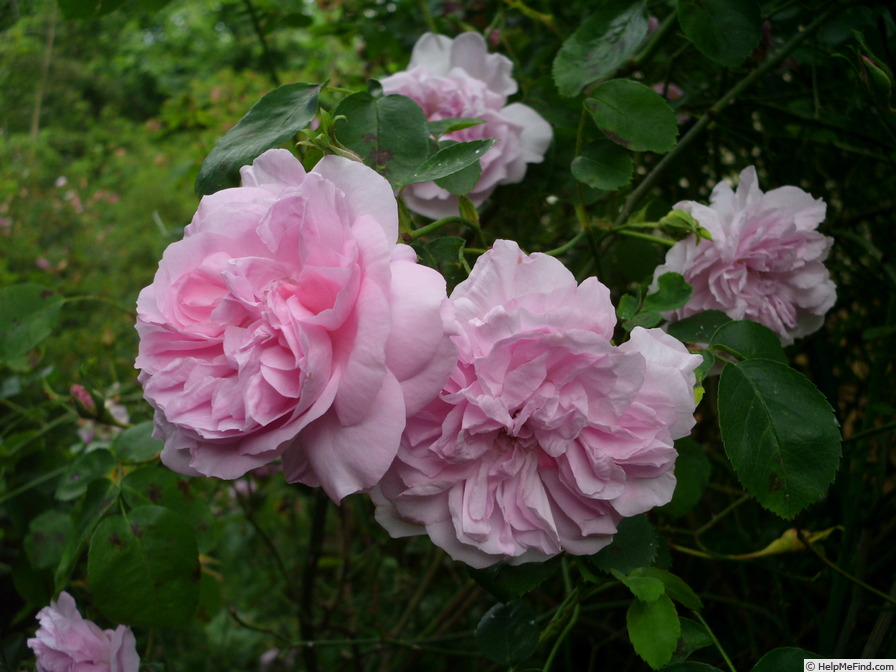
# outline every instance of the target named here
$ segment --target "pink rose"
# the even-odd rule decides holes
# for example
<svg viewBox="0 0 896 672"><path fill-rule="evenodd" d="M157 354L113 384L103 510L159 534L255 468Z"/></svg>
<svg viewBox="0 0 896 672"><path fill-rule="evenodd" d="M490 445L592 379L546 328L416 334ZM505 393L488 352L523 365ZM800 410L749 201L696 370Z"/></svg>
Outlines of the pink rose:
<svg viewBox="0 0 896 672"><path fill-rule="evenodd" d="M675 486L673 440L688 434L694 423L694 370L702 360L661 330L636 328L627 342L617 348L611 342L616 319L608 289L591 276L578 286L574 277L556 258L541 254L524 255L514 241L499 241L478 260L469 278L457 286L451 297L459 324L457 364L438 398L409 420L396 461L372 493L378 520L394 537L425 533L455 559L480 568L503 560L512 564L543 560L562 552L593 554L611 542L620 518L636 515L670 500Z"/></svg>
<svg viewBox="0 0 896 672"><path fill-rule="evenodd" d="M712 234L713 241L699 240L692 236L676 243L667 253L664 264L655 269L654 286L662 273L675 272L682 274L695 291L687 305L666 315L672 322L709 309L721 310L734 320L749 319L763 324L777 333L785 345L820 328L825 314L836 302L836 289L824 264L833 240L815 230L825 217L825 204L797 187L787 186L764 193L759 189L755 168L749 167L741 172L736 192L724 181L713 189L708 206L692 201L679 202L675 207L689 213Z"/></svg>
<svg viewBox="0 0 896 672"><path fill-rule="evenodd" d="M183 239L167 248L153 283L138 298L139 355L137 361L145 396L155 408L155 435L165 441L162 461L177 472L232 479L281 457L287 480L322 486L333 500L373 486L394 459L407 414L415 413L437 394L450 368L454 350L446 332L451 310L441 274L418 264L410 247L395 244L398 233L397 203L387 181L362 164L334 156L324 157L310 173L287 150L270 150L241 171L243 185L204 197Z"/></svg>
<svg viewBox="0 0 896 672"><path fill-rule="evenodd" d="M78 611L74 599L67 592L62 592L57 601L42 609L37 615L40 626L33 638L27 640L27 645L36 655L38 672L137 672L140 660L136 650L136 642L131 628L121 625L114 630L102 630L94 623L83 618Z"/></svg>
<svg viewBox="0 0 896 672"><path fill-rule="evenodd" d="M482 119L485 123L445 135L446 139L461 141L495 138L498 142L481 157L482 175L468 196L477 206L484 202L498 185L521 182L526 172L526 164L541 162L552 138L552 130L549 124L530 107L520 103L506 105L507 97L517 91L517 84L511 76L512 62L503 55L488 53L485 41L479 33L469 32L452 39L426 32L414 46L408 70L384 78L380 81L386 94L402 94L414 100L422 107L429 121L460 117ZM458 214L457 198L433 182L412 185L404 190L404 199L411 210L435 219Z"/></svg>

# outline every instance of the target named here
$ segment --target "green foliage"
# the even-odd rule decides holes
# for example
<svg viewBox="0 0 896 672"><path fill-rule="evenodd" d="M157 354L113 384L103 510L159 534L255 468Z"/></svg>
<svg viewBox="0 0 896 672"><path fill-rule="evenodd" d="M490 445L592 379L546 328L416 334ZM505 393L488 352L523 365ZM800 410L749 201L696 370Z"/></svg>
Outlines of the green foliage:
<svg viewBox="0 0 896 672"><path fill-rule="evenodd" d="M784 364L766 359L751 359L726 365L719 382L719 423L726 452L741 482L765 507L785 518L791 518L820 497L834 479L841 455L839 427L830 406L815 386L801 375Z"/></svg>
<svg viewBox="0 0 896 672"><path fill-rule="evenodd" d="M264 151L281 145L310 123L317 113L321 85L297 83L282 86L267 94L218 142L203 163L196 181L196 193L201 196L212 193L221 189L239 185L239 167L249 164Z"/></svg>
<svg viewBox="0 0 896 672"><path fill-rule="evenodd" d="M134 507L127 512L105 518L97 527L91 539L88 563L88 577L94 602L107 618L120 623L148 626L167 626L183 624L193 616L199 597L199 565L196 541L188 525L172 510L160 506L147 505Z"/></svg>
<svg viewBox="0 0 896 672"><path fill-rule="evenodd" d="M86 614L104 627L133 622L146 669L239 670L259 668L264 654L271 669L475 670L487 662L540 669L640 669L646 664L676 672L734 669L764 672L797 665L815 649L828 656L891 655L885 596L892 580L892 443L896 273L891 222L896 125L892 109L894 20L884 3L691 2L441 3L412 1L135 3L115 12L115 3L12 3L0 10L0 533L0 668L29 669L33 615L61 590L73 591ZM353 151L400 187L430 178L456 195L467 194L482 172L478 160L490 142L453 143L442 136L477 123L469 118L427 122L411 101L362 90L365 81L401 70L419 33L434 27L447 36L475 28L513 62L521 101L538 110L554 127L554 143L542 163L529 165L524 183L500 186L480 208L460 197L461 216L430 226L403 212L403 238L453 286L465 278L477 254L497 238L514 238L528 251L553 250L579 278L595 275L610 288L622 327L655 326L691 294L680 275L663 277L655 294L644 295L667 242L707 232L673 204L683 200L708 200L711 186L754 163L764 188L796 184L829 204L823 231L836 239L828 263L838 287L838 303L821 331L786 348L766 327L710 311L662 327L706 359L697 374L706 389L692 437L679 441L673 500L647 514L621 520L613 542L596 555L467 572L424 538L391 540L373 521L368 500L349 496L337 512L274 473L253 473L231 484L176 476L159 465L161 446L136 381L133 305L168 243L178 239L197 204L190 187L220 136L227 141L206 160L200 193L234 184L238 167L268 147L285 145L322 110L338 119L317 146L296 147L307 168L325 151ZM99 408L91 415L68 398L73 384L89 387ZM233 123L259 99L249 116L257 133ZM326 87L277 83L329 81ZM701 623L678 615L697 609Z"/></svg>
<svg viewBox="0 0 896 672"><path fill-rule="evenodd" d="M594 122L609 139L627 149L635 151L650 151L662 154L668 152L675 144L678 133L675 115L668 103L655 91L641 83L625 79L614 79L598 85L586 100L585 105Z"/></svg>

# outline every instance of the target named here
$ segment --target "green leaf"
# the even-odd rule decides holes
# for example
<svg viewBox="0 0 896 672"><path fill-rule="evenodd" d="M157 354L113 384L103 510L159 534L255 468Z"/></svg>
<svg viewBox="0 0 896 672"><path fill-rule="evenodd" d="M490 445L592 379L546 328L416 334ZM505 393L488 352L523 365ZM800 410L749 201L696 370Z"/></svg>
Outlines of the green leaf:
<svg viewBox="0 0 896 672"><path fill-rule="evenodd" d="M779 672L793 670L804 670L804 659L816 658L822 658L819 655L796 647L782 647L770 651L763 656L752 669L752 672Z"/></svg>
<svg viewBox="0 0 896 672"><path fill-rule="evenodd" d="M79 456L69 465L59 482L55 494L56 498L63 501L74 499L82 495L88 489L88 484L96 478L102 476L110 471L114 464L114 460L109 450L99 449Z"/></svg>
<svg viewBox="0 0 896 672"><path fill-rule="evenodd" d="M16 368L26 368L21 358L53 332L58 324L60 311L64 301L63 297L52 290L41 285L28 283L10 286L0 289L0 364L7 364Z"/></svg>
<svg viewBox="0 0 896 672"><path fill-rule="evenodd" d="M668 272L658 277L658 286L656 290L645 298L643 308L644 312L666 312L682 307L690 300L693 290L680 273Z"/></svg>
<svg viewBox="0 0 896 672"><path fill-rule="evenodd" d="M674 471L677 483L671 501L659 508L658 510L673 517L680 517L692 509L699 501L709 481L711 469L710 461L700 446L692 439L686 437L675 442L675 446L678 453Z"/></svg>
<svg viewBox="0 0 896 672"><path fill-rule="evenodd" d="M627 0L609 0L600 4L598 11L588 17L570 37L564 41L553 63L554 80L561 95L569 97L578 95L582 88L612 73L632 57L647 34L648 24L647 10L644 3Z"/></svg>
<svg viewBox="0 0 896 672"><path fill-rule="evenodd" d="M809 380L794 370L781 363L762 359L753 359L726 365L720 377L718 392L719 421L724 447L741 483L765 507L784 518L791 518L822 495L835 477L841 453L840 434L833 411L825 398Z"/></svg>
<svg viewBox="0 0 896 672"><path fill-rule="evenodd" d="M83 498L77 504L72 514L72 531L61 557L55 574L54 581L57 591L64 589L86 543L104 515L116 501L119 493L118 486L106 478L99 478L90 482Z"/></svg>
<svg viewBox="0 0 896 672"><path fill-rule="evenodd" d="M499 563L484 569L472 569L468 570L473 579L500 600L506 602L519 598L539 585L556 572L560 564L560 556L544 562L536 562L513 566L505 563Z"/></svg>
<svg viewBox="0 0 896 672"><path fill-rule="evenodd" d="M654 669L658 669L670 662L677 645L681 630L677 612L670 598L664 595L655 601L646 603L635 599L627 610L626 619L629 637L637 654Z"/></svg>
<svg viewBox="0 0 896 672"><path fill-rule="evenodd" d="M455 173L434 181L436 185L444 189L457 196L464 196L470 192L478 182L481 175L481 165L478 161Z"/></svg>
<svg viewBox="0 0 896 672"><path fill-rule="evenodd" d="M433 181L453 175L476 163L495 143L495 139L484 139L450 144L431 156L399 186L404 186L411 184Z"/></svg>
<svg viewBox="0 0 896 672"><path fill-rule="evenodd" d="M640 578L648 578L659 581L663 584L665 594L688 609L699 611L703 606L702 602L697 594L679 577L665 570L654 567L644 567L633 570L629 575L629 579Z"/></svg>
<svg viewBox="0 0 896 672"><path fill-rule="evenodd" d="M589 98L585 100L585 105L596 124L609 139L630 150L666 153L675 145L678 133L677 119L673 110L666 100L646 85L631 80L617 79L605 82L596 87Z"/></svg>
<svg viewBox="0 0 896 672"><path fill-rule="evenodd" d="M70 515L54 510L47 510L32 519L29 524L29 530L23 542L24 549L33 568L38 569L45 569L54 567L59 561L65 548L72 526Z"/></svg>
<svg viewBox="0 0 896 672"><path fill-rule="evenodd" d="M463 238L452 236L447 236L434 239L424 244L416 242L412 245L419 256L419 262L437 270L445 277L449 293L453 287L467 277L468 271L463 258L463 250L466 242Z"/></svg>
<svg viewBox="0 0 896 672"><path fill-rule="evenodd" d="M644 514L622 519L617 526L617 531L611 544L592 556L586 558L587 563L591 566L609 573L614 569L626 574L634 568L650 565L656 557L658 546L658 542L656 532Z"/></svg>
<svg viewBox="0 0 896 672"><path fill-rule="evenodd" d="M770 329L758 323L747 320L738 320L726 323L718 328L711 339L710 346L714 349L721 349L743 360L762 358L786 364L787 359L779 337Z"/></svg>
<svg viewBox="0 0 896 672"><path fill-rule="evenodd" d="M626 294L621 296L616 309L617 315L621 320L629 320L635 315L640 304L640 300L632 295Z"/></svg>
<svg viewBox="0 0 896 672"><path fill-rule="evenodd" d="M430 135L437 139L443 135L486 123L483 119L473 118L459 118L448 118L426 122L428 129Z"/></svg>
<svg viewBox="0 0 896 672"><path fill-rule="evenodd" d="M591 143L584 148L581 154L572 161L571 168L572 175L579 181L590 187L607 191L613 191L625 186L631 182L633 174L633 167L631 155L627 150L615 143L608 141L600 141Z"/></svg>
<svg viewBox="0 0 896 672"><path fill-rule="evenodd" d="M130 472L121 482L121 488L123 499L129 506L152 505L162 506L177 513L181 519L192 528L196 538L199 552L206 553L217 544L217 525L206 500L193 490L190 480L181 477L169 470L160 466L147 466Z"/></svg>
<svg viewBox="0 0 896 672"><path fill-rule="evenodd" d="M752 52L759 42L761 35L761 18L759 8L755 0L677 0L677 16L683 31L701 53L717 63L727 67L739 66Z"/></svg>
<svg viewBox="0 0 896 672"><path fill-rule="evenodd" d="M112 451L121 462L141 462L149 460L157 456L162 450L164 443L152 437L153 427L153 421L145 421L127 429L120 433L114 438L110 447Z"/></svg>
<svg viewBox="0 0 896 672"><path fill-rule="evenodd" d="M429 132L424 112L416 102L404 96L394 94L376 97L367 92L359 92L342 99L333 112L334 116L345 116L346 120L339 121L334 128L337 141L359 155L365 163L385 176L394 188L399 188L405 184L429 156Z"/></svg>
<svg viewBox="0 0 896 672"><path fill-rule="evenodd" d="M477 647L484 656L502 665L515 665L529 658L537 647L539 638L539 629L536 623L536 614L530 605L521 600L495 605L482 617L475 630L475 639Z"/></svg>
<svg viewBox="0 0 896 672"><path fill-rule="evenodd" d="M615 578L625 585L640 602L655 602L665 594L665 587L662 581L656 578L642 575L626 575L614 569L611 572Z"/></svg>
<svg viewBox="0 0 896 672"><path fill-rule="evenodd" d="M110 620L117 623L155 627L180 625L188 621L195 611L199 596L200 572L196 542L191 529L174 511L158 506L139 506L125 514L108 517L101 522L92 536L88 557L88 581L96 607Z"/></svg>
<svg viewBox="0 0 896 672"><path fill-rule="evenodd" d="M196 181L195 192L200 196L213 193L221 189L239 185L239 168L249 164L266 150L281 146L314 119L318 109L318 97L322 84L294 83L279 87L263 96L238 123L221 138L204 161Z"/></svg>
<svg viewBox="0 0 896 672"><path fill-rule="evenodd" d="M714 645L712 637L702 624L687 618L680 618L681 632L673 659L678 662L684 662L694 651ZM717 668L701 663L692 663L693 667L692 672L715 672ZM674 666L664 667L664 671L676 669L680 672L686 672L692 668Z"/></svg>
<svg viewBox="0 0 896 672"><path fill-rule="evenodd" d="M724 313L716 310L708 310L675 322L668 325L667 332L679 340L686 343L709 344L716 331L723 325L733 320Z"/></svg>

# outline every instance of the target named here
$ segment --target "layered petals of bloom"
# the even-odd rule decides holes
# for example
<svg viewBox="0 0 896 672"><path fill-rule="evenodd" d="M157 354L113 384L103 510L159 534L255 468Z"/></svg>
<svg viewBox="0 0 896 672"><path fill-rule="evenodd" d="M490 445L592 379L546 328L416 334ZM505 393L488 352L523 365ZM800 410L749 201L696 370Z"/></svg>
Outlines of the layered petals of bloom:
<svg viewBox="0 0 896 672"><path fill-rule="evenodd" d="M401 94L414 100L420 105L429 121L460 117L482 119L484 123L447 134L444 139L464 142L494 137L498 142L481 158L482 174L468 197L477 206L483 203L498 185L521 182L528 163L541 163L552 138L552 128L534 109L521 103L506 104L508 97L517 91L517 83L511 76L512 62L503 55L488 53L485 41L477 32L467 32L453 39L429 33L423 35L416 44L407 70L381 79L385 94ZM404 192L405 201L411 210L434 219L458 214L457 198L432 182L410 185Z"/></svg>
<svg viewBox="0 0 896 672"><path fill-rule="evenodd" d="M153 283L138 296L139 355L137 365L146 397L155 409L155 435L165 441L162 462L180 473L232 479L281 457L287 480L322 486L334 501L375 484L395 456L407 414L416 412L437 394L453 362L454 347L445 328L452 320L444 280L435 270L418 265L412 248L395 244L398 234L397 204L388 182L363 164L328 155L309 172L286 150L269 150L241 171L242 185L204 197L183 239L167 248Z"/></svg>
<svg viewBox="0 0 896 672"><path fill-rule="evenodd" d="M824 263L834 240L816 231L825 216L826 204L797 187L786 186L764 193L760 190L755 168L749 167L740 173L739 185L735 191L724 181L713 189L709 206L692 201L679 202L674 208L686 211L712 234L712 242L692 236L678 242L668 251L664 263L655 269L654 284L662 273L677 272L693 287L693 296L685 307L664 315L668 320L675 321L706 310L719 310L736 320L747 319L761 323L775 332L785 345L820 328L827 312L836 302L836 288Z"/></svg>
<svg viewBox="0 0 896 672"><path fill-rule="evenodd" d="M480 568L502 561L514 564L545 560L563 551L591 555L610 543L621 518L636 515L669 501L675 488L673 440L687 435L694 423L694 370L702 360L661 330L636 328L627 342L618 347L610 343L616 320L608 289L592 277L580 284L556 258L541 254L525 255L513 241L499 241L478 260L469 277L451 295L459 325L457 363L439 397L408 421L397 458L379 485L371 491L378 521L395 537L426 533L455 559Z"/></svg>
<svg viewBox="0 0 896 672"><path fill-rule="evenodd" d="M62 592L57 600L41 610L37 615L40 626L33 638L27 640L27 645L36 654L38 672L138 672L140 660L136 650L136 640L130 628L122 625L113 630L102 630L94 623L83 618L78 611L74 598L66 592Z"/></svg>

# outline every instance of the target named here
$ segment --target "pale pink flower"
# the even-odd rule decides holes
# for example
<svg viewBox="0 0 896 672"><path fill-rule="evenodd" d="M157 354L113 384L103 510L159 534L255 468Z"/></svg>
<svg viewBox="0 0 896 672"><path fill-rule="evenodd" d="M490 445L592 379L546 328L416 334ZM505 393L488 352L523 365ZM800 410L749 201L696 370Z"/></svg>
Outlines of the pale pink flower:
<svg viewBox="0 0 896 672"><path fill-rule="evenodd" d="M451 309L441 274L417 264L412 248L395 244L398 234L397 202L387 181L365 165L335 156L324 157L309 173L287 150L270 150L241 171L243 185L204 197L183 239L167 248L153 283L139 294L137 329L141 338L137 365L146 397L155 408L155 436L166 441L161 460L176 472L232 479L281 457L288 481L322 486L334 501L375 484L395 456L407 414L415 413L437 394L450 368L454 350L446 331Z"/></svg>
<svg viewBox="0 0 896 672"><path fill-rule="evenodd" d="M815 230L825 217L826 204L797 187L786 186L764 193L760 190L755 169L750 166L740 173L739 185L735 191L724 181L713 189L708 206L692 201L679 202L675 207L689 213L712 235L712 241L691 236L675 244L667 253L664 264L655 269L654 286L662 273L677 272L693 287L693 296L685 307L664 315L668 320L675 321L705 310L721 310L734 320L749 319L763 324L778 334L784 344L816 331L822 324L826 313L836 302L836 289L824 264L833 240Z"/></svg>
<svg viewBox="0 0 896 672"><path fill-rule="evenodd" d="M636 328L627 342L617 347L611 343L616 320L608 289L592 276L580 285L558 259L542 254L524 255L514 241L499 241L478 260L469 278L457 286L451 297L459 324L457 365L438 398L409 420L397 458L371 495L377 507L376 518L394 537L425 533L455 559L479 568L503 561L513 564L543 560L562 552L591 555L610 543L621 518L636 515L669 501L675 488L673 440L687 435L695 421L694 370L702 360L661 330Z"/></svg>
<svg viewBox="0 0 896 672"><path fill-rule="evenodd" d="M114 630L102 630L94 623L83 618L78 611L73 597L63 591L57 600L39 611L37 616L40 626L33 638L27 640L27 645L36 655L38 672L138 672L140 660L136 650L136 640L130 628L120 625Z"/></svg>
<svg viewBox="0 0 896 672"><path fill-rule="evenodd" d="M415 43L408 69L381 79L385 94L400 94L416 100L430 121L460 117L482 119L485 123L445 135L445 139L464 141L493 138L498 142L481 157L482 174L468 197L477 206L483 203L498 185L522 182L527 164L541 162L552 138L552 128L534 109L521 103L507 104L507 97L518 91L517 83L511 76L512 62L501 54L489 54L483 36L470 31L454 38L426 33ZM457 198L432 182L408 186L402 193L409 209L432 218L440 218L458 214Z"/></svg>

